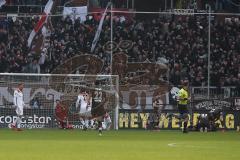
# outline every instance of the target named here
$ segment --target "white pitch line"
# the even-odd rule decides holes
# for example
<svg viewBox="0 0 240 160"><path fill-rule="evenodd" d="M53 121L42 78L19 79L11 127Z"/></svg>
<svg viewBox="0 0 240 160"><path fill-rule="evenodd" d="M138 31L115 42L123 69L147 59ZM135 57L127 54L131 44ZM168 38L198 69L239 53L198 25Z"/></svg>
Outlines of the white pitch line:
<svg viewBox="0 0 240 160"><path fill-rule="evenodd" d="M176 143L170 143L166 145L170 146L168 147L176 147Z"/></svg>
<svg viewBox="0 0 240 160"><path fill-rule="evenodd" d="M177 147L190 148L200 148L209 149L213 149L216 147L206 146L197 146L185 144L184 144L171 143L167 144L169 147Z"/></svg>

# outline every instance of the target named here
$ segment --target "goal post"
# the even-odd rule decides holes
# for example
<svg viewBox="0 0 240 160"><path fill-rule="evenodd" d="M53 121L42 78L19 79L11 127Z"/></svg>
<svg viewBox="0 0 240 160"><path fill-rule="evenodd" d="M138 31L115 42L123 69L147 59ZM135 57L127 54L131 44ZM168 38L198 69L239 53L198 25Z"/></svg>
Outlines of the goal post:
<svg viewBox="0 0 240 160"><path fill-rule="evenodd" d="M62 106L63 106L67 109L68 123L75 128L82 128L80 121L80 116L76 110L76 101L79 93L84 91L88 96L88 105L91 109L91 113L95 108L95 114L88 117L90 119L94 119L102 116L107 112L111 115L112 123L112 129L118 129L118 120L119 98L118 94L119 92L119 79L118 75L97 75L75 74L40 74L6 73L0 73L0 128L6 128L16 117L13 102L13 95L14 89L16 89L19 83L24 83L23 95L25 104L24 109L24 117L22 121L23 128L57 128L58 126L57 119L55 113L55 107L60 101ZM97 97L102 102L97 107L93 105L92 100Z"/></svg>

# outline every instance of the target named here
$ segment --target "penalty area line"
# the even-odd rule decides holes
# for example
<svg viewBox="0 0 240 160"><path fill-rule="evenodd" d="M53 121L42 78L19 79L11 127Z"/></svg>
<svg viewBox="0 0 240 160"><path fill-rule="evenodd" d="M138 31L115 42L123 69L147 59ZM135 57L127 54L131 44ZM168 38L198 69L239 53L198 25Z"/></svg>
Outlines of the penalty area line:
<svg viewBox="0 0 240 160"><path fill-rule="evenodd" d="M167 144L169 147L176 147L177 144L175 143L171 143Z"/></svg>
<svg viewBox="0 0 240 160"><path fill-rule="evenodd" d="M174 147L189 148L197 148L210 149L214 149L217 147L207 146L200 146L192 145L184 144L172 143L168 143L167 146L170 147Z"/></svg>

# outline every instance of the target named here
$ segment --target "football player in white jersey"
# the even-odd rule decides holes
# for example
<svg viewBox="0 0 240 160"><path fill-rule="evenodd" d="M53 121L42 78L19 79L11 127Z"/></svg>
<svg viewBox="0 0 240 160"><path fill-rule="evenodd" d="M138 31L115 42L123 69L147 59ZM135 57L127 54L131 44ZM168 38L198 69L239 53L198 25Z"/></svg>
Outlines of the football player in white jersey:
<svg viewBox="0 0 240 160"><path fill-rule="evenodd" d="M89 124L89 119L91 116L91 111L90 98L89 94L84 91L85 92L81 92L78 96L76 103L76 107L78 112L80 116L80 120L85 130L88 128Z"/></svg>
<svg viewBox="0 0 240 160"><path fill-rule="evenodd" d="M14 92L14 96L13 101L15 109L17 116L17 117L11 125L11 129L12 128L18 131L22 131L21 126L21 121L23 114L23 108L25 104L23 98L23 92L24 84L19 82L18 87Z"/></svg>
<svg viewBox="0 0 240 160"><path fill-rule="evenodd" d="M107 111L103 117L102 128L106 130L110 130L112 122L110 115Z"/></svg>

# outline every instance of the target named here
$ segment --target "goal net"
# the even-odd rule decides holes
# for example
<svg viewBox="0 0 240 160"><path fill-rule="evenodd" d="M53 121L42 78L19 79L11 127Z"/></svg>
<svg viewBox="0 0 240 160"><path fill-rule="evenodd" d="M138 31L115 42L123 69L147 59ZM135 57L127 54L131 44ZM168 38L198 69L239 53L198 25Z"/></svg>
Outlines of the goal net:
<svg viewBox="0 0 240 160"><path fill-rule="evenodd" d="M0 76L0 128L5 128L9 126L9 124L13 122L16 117L13 101L13 94L19 83L24 83L23 96L25 105L24 108L24 115L22 119L22 128L55 128L60 127L60 121L62 121L72 128L82 129L83 127L82 121L87 119L88 127L94 129L97 125L97 119L104 117L107 113L111 118L111 129L118 129L118 76L114 75L91 75L69 74L64 75L60 74L16 74L2 73ZM84 111L76 105L77 100L80 93L84 95L84 99L87 105L86 110ZM88 113L86 117L85 111Z"/></svg>

